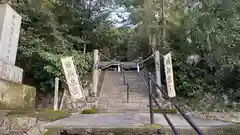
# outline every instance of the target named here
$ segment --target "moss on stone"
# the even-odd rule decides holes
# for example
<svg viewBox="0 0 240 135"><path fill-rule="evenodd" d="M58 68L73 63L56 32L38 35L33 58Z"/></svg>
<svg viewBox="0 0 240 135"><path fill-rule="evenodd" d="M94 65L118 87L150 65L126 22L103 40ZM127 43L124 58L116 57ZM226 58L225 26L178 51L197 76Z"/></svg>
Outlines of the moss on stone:
<svg viewBox="0 0 240 135"><path fill-rule="evenodd" d="M6 104L4 104L4 103L0 101L0 108L6 108Z"/></svg>
<svg viewBox="0 0 240 135"><path fill-rule="evenodd" d="M10 116L25 116L32 117L36 117L36 112L33 110L10 110L11 111L7 112L7 115Z"/></svg>
<svg viewBox="0 0 240 135"><path fill-rule="evenodd" d="M65 118L71 115L69 111L65 110L59 110L55 111L51 109L45 108L47 109L42 109L37 115L39 119L39 120L46 121L54 121L56 120Z"/></svg>
<svg viewBox="0 0 240 135"><path fill-rule="evenodd" d="M149 128L158 129L162 127L162 125L158 124L145 124L144 126L140 126L140 127L145 128Z"/></svg>
<svg viewBox="0 0 240 135"><path fill-rule="evenodd" d="M23 98L24 101L27 105L29 102L29 106L27 107L31 108L35 108L35 103L36 91L34 87L29 87L31 86L24 85L24 90L23 88L25 95Z"/></svg>
<svg viewBox="0 0 240 135"><path fill-rule="evenodd" d="M21 84L16 83L0 79L0 96L1 94L0 101L0 109L22 109L31 109L35 108L35 101L36 89L33 87L27 85Z"/></svg>
<svg viewBox="0 0 240 135"><path fill-rule="evenodd" d="M235 124L233 125L220 127L216 127L202 128L202 130L205 134L206 135L239 135L240 127L240 125ZM179 128L177 129L181 135L199 135L191 128L189 129L185 128L179 129ZM172 134L172 130L169 128L165 128L164 131L169 134Z"/></svg>
<svg viewBox="0 0 240 135"><path fill-rule="evenodd" d="M45 131L43 135L60 135L60 131L61 130L57 129L52 128L54 129L48 129L46 132Z"/></svg>
<svg viewBox="0 0 240 135"><path fill-rule="evenodd" d="M84 114L96 114L97 113L97 109L96 108L92 108L90 109L86 109L79 113Z"/></svg>
<svg viewBox="0 0 240 135"><path fill-rule="evenodd" d="M107 128L96 128L94 129L75 129L61 130L61 134L68 135L165 135L161 129L149 128Z"/></svg>
<svg viewBox="0 0 240 135"><path fill-rule="evenodd" d="M52 121L62 119L67 117L71 115L71 112L67 110L61 110L55 111L50 108L44 108L46 109L42 109L38 111L32 110L9 110L6 114L6 116L13 117L13 118L18 117L30 117L37 118L41 121Z"/></svg>

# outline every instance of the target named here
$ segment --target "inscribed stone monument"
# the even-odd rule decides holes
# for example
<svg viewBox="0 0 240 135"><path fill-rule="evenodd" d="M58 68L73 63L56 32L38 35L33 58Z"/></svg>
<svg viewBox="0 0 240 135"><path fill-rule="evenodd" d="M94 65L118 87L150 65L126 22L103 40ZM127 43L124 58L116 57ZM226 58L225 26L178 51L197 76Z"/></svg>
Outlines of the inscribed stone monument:
<svg viewBox="0 0 240 135"><path fill-rule="evenodd" d="M9 81L18 83L22 83L23 69L20 68L15 66L16 57L17 53L17 49L20 32L21 23L22 17L14 10L7 4L0 4L0 79L3 79Z"/></svg>
<svg viewBox="0 0 240 135"><path fill-rule="evenodd" d="M20 67L15 66L16 57L17 53L17 49L20 32L21 22L22 17L7 4L0 4L0 109L32 109L35 107L35 103L36 89L33 87L22 84L23 73L23 69L19 68Z"/></svg>
<svg viewBox="0 0 240 135"><path fill-rule="evenodd" d="M16 66L5 64L4 62L0 61L0 78L6 80L13 82L20 83L20 84L22 83L23 73L23 69L20 68Z"/></svg>
<svg viewBox="0 0 240 135"><path fill-rule="evenodd" d="M0 60L6 63L11 65L15 65L17 50L18 43L20 31L22 17L7 4L1 4L0 7Z"/></svg>

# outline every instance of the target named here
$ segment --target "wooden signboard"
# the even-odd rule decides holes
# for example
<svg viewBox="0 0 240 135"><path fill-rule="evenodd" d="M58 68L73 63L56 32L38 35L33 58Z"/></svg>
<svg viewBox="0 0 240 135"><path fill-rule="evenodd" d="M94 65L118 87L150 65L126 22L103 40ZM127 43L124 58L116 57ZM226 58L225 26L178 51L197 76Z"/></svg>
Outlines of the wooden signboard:
<svg viewBox="0 0 240 135"><path fill-rule="evenodd" d="M80 99L84 98L83 92L82 91L83 89L79 82L75 67L73 61L72 57L65 57L67 58L62 58L61 60L64 71L68 86L70 93L73 99L77 100Z"/></svg>
<svg viewBox="0 0 240 135"><path fill-rule="evenodd" d="M173 71L172 64L171 52L167 53L167 54L163 56L164 60L164 65L166 80L168 95L170 97L175 97L176 95L174 83Z"/></svg>

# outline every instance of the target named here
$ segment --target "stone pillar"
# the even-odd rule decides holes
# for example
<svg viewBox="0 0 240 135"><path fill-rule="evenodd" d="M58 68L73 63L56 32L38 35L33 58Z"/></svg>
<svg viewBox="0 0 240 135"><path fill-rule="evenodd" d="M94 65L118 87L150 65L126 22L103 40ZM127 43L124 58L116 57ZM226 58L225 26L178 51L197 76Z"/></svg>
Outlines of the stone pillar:
<svg viewBox="0 0 240 135"><path fill-rule="evenodd" d="M36 88L25 85L22 84L23 73L23 69L19 68L20 67L15 66L16 57L17 53L17 49L20 32L21 23L22 17L14 10L7 4L0 4L0 109L31 109L35 108L35 104Z"/></svg>
<svg viewBox="0 0 240 135"><path fill-rule="evenodd" d="M21 22L22 17L14 10L7 4L0 4L0 79L2 79L13 82L18 83L22 83L23 69L20 68L15 66L16 57L17 53L17 49L20 32Z"/></svg>
<svg viewBox="0 0 240 135"><path fill-rule="evenodd" d="M94 59L93 71L92 84L92 96L96 96L97 90L97 88L99 76L98 74L99 74L98 68L99 58L98 51L96 48L94 51L94 57L93 55Z"/></svg>

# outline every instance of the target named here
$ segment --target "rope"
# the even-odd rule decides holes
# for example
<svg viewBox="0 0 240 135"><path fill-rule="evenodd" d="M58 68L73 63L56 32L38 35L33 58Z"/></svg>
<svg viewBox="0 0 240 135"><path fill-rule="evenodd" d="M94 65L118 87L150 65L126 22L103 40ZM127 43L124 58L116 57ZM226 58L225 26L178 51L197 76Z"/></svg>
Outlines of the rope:
<svg viewBox="0 0 240 135"><path fill-rule="evenodd" d="M114 60L108 57L100 52L99 51L99 55L103 56L104 58L112 62L113 63L117 63L121 65L122 66L128 67L127 66L123 64L119 61ZM152 54L148 57L145 59L141 61L136 63L137 65L138 71L139 73L139 64L141 64L147 61L154 56L154 53Z"/></svg>
<svg viewBox="0 0 240 135"><path fill-rule="evenodd" d="M153 54L151 55L145 59L137 63L138 65L143 63L147 61L155 55Z"/></svg>
<svg viewBox="0 0 240 135"><path fill-rule="evenodd" d="M110 61L118 63L119 62L108 57L100 52L98 53L106 59ZM137 63L138 65L143 63L147 61L154 56L154 53L150 55L150 56L143 60Z"/></svg>
<svg viewBox="0 0 240 135"><path fill-rule="evenodd" d="M118 63L118 61L112 59L103 54L99 52L99 54L108 60L114 62Z"/></svg>

